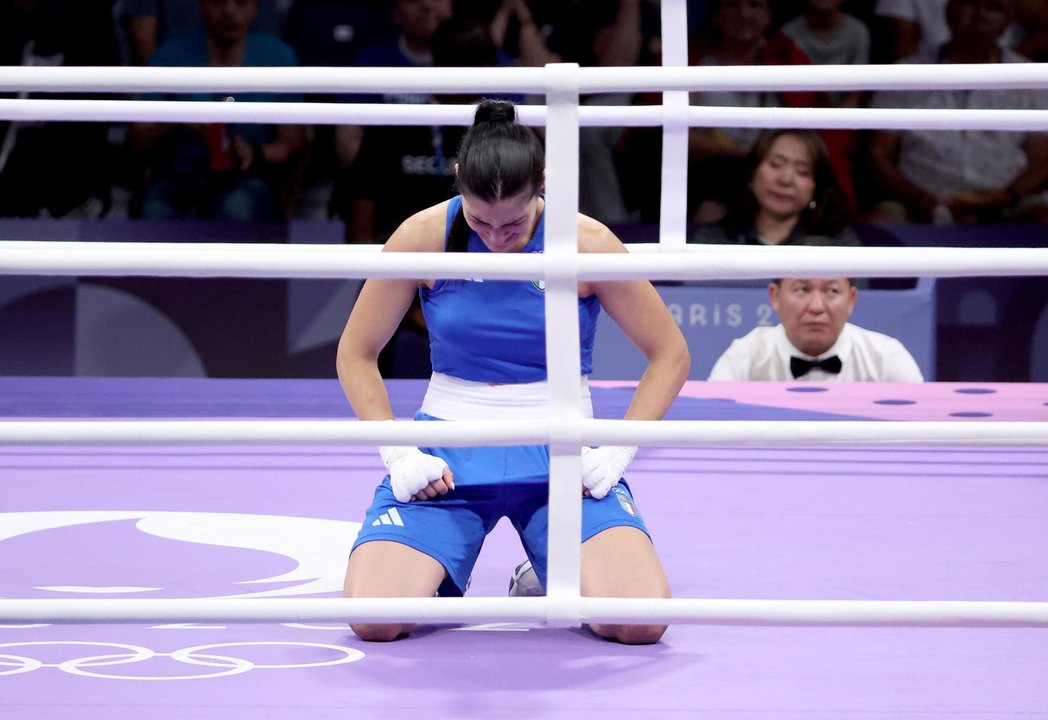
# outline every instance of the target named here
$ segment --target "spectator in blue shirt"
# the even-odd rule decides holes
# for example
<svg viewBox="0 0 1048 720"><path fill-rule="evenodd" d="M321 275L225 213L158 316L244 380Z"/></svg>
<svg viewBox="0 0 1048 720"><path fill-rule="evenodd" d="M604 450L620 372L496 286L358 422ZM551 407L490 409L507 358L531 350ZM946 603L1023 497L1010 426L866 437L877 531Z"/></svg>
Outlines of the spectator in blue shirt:
<svg viewBox="0 0 1048 720"><path fill-rule="evenodd" d="M295 125L235 124L182 124L138 123L131 127L130 136L134 147L146 160L146 179L139 210L140 217L155 219L191 218L272 221L285 218L294 196L294 181L308 141L307 127ZM159 47L150 60L150 65L173 67L277 67L297 65L293 50L278 38L248 32L260 0L198 0L206 32L176 37ZM292 101L300 99L292 94L239 93L225 98L237 101ZM156 95L150 99L217 100L223 96L212 93Z"/></svg>

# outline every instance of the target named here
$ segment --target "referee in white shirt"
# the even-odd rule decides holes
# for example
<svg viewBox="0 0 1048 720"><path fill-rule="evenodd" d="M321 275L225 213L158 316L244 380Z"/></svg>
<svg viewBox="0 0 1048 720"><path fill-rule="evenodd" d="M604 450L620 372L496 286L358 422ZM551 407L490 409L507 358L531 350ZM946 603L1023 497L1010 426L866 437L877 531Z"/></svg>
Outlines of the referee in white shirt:
<svg viewBox="0 0 1048 720"><path fill-rule="evenodd" d="M733 342L715 364L708 379L712 381L922 382L923 378L917 363L901 342L890 336L847 323L859 292L848 278L829 279L782 279L769 283L768 290L772 306L781 320L775 327L759 327Z"/></svg>

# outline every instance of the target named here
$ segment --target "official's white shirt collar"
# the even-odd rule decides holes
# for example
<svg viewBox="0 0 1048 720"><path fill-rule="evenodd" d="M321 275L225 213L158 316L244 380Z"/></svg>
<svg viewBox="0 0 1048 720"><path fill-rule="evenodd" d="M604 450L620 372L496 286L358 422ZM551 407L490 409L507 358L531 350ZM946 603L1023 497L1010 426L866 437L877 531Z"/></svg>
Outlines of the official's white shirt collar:
<svg viewBox="0 0 1048 720"><path fill-rule="evenodd" d="M846 323L834 344L825 352L817 356L812 356L802 352L789 341L784 326L780 323L776 328L776 341L780 350L780 356L788 366L790 357L797 357L812 360L817 360L837 355L843 363L847 362L852 346L851 323Z"/></svg>

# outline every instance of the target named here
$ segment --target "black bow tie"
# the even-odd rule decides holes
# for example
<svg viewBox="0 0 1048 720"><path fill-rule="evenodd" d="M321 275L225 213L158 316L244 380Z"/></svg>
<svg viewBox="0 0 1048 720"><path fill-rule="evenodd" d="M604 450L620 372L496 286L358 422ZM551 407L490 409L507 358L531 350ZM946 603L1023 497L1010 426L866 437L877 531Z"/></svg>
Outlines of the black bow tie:
<svg viewBox="0 0 1048 720"><path fill-rule="evenodd" d="M790 369L792 374L795 379L803 376L815 368L819 368L828 373L835 374L839 374L842 368L842 362L837 355L813 361L795 357L790 357Z"/></svg>

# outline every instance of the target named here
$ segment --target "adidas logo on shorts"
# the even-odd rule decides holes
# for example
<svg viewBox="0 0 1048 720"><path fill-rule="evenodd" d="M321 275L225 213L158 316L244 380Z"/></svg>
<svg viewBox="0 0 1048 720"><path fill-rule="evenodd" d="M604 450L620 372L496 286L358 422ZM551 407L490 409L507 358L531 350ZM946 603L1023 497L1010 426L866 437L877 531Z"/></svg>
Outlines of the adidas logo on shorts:
<svg viewBox="0 0 1048 720"><path fill-rule="evenodd" d="M373 521L372 526L389 525L404 527L404 523L399 513L396 508L391 508L386 512L381 514L377 520Z"/></svg>

